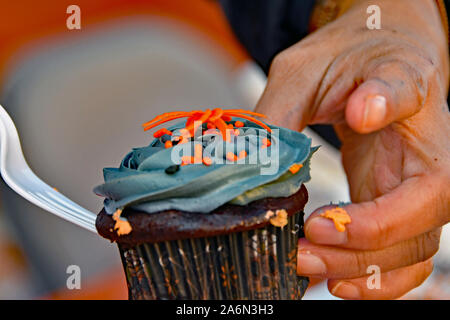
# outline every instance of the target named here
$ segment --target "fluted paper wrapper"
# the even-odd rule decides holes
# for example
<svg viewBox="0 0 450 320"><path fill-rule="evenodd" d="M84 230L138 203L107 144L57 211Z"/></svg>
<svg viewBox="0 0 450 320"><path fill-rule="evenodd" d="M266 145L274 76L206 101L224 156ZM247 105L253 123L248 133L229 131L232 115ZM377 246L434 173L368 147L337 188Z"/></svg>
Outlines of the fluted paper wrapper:
<svg viewBox="0 0 450 320"><path fill-rule="evenodd" d="M297 256L297 239L303 236L303 212L289 217L287 225L282 228L269 224L262 228L218 236L142 244L131 248L119 245L120 252L126 275L130 299L136 300L149 299L247 299L292 300L301 299L308 284L308 278L296 276Z"/></svg>

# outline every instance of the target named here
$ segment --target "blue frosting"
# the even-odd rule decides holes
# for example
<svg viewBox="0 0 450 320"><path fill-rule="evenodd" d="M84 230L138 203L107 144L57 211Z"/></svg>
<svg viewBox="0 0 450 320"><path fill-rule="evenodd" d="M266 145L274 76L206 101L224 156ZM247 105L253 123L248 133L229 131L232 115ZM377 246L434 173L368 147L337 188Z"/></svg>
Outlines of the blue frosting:
<svg viewBox="0 0 450 320"><path fill-rule="evenodd" d="M267 197L287 197L297 192L301 185L310 179L309 160L312 154L318 148L311 148L311 140L301 133L280 127L270 126L274 133L268 135L272 143L268 148L261 149L262 140L269 134L252 122L240 119L244 123L244 127L239 129L241 134L225 144L220 135L210 134L198 137L187 143L166 149L160 139L155 139L149 146L133 149L122 161L119 168L107 168L103 169L105 183L96 187L93 192L105 198L104 205L107 213L111 214L119 208L129 207L149 213L172 209L193 212L207 213L228 202L240 205L244 205L252 201ZM186 155L195 145L201 143L208 155L216 162L209 166L201 164L191 164L183 166L174 174L167 174L164 169L180 162L180 155ZM226 162L226 153L231 150L236 154L245 149L248 156L237 162ZM294 163L303 164L302 170L293 175L289 170ZM170 128L175 133L186 124L182 122Z"/></svg>

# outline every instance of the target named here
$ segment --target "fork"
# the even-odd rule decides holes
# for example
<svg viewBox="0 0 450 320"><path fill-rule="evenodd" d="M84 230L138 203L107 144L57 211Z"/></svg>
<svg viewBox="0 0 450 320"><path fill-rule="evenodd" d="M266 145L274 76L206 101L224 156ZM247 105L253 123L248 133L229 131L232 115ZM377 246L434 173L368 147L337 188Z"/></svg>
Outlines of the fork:
<svg viewBox="0 0 450 320"><path fill-rule="evenodd" d="M18 133L13 121L4 108L0 104L0 173L7 185L24 198L41 208L59 217L64 219L92 232L96 233L95 223L96 215L71 200L44 182L31 170L26 161L23 154Z"/></svg>

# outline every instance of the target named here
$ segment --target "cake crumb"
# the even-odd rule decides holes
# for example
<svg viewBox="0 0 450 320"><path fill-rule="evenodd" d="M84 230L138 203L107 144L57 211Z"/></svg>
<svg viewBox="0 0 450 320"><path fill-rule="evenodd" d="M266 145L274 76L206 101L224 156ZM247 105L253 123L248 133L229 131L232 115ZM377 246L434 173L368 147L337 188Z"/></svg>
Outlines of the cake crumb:
<svg viewBox="0 0 450 320"><path fill-rule="evenodd" d="M269 211L266 211L265 218L268 219L272 218L275 214L276 213L271 210L267 210Z"/></svg>
<svg viewBox="0 0 450 320"><path fill-rule="evenodd" d="M275 226L283 228L288 222L288 214L286 210L284 209L280 209L282 210L276 210L275 215L275 216L270 219L270 223Z"/></svg>
<svg viewBox="0 0 450 320"><path fill-rule="evenodd" d="M319 215L321 216L328 219L333 220L336 230L340 232L344 232L346 229L345 224L351 223L351 218L348 214L343 208L339 207L335 207L335 208L327 210Z"/></svg>
<svg viewBox="0 0 450 320"><path fill-rule="evenodd" d="M112 219L115 221L114 230L117 230L117 233L119 236L129 234L132 230L132 228L130 224L126 219L122 218L121 217L122 209L118 209L112 214Z"/></svg>

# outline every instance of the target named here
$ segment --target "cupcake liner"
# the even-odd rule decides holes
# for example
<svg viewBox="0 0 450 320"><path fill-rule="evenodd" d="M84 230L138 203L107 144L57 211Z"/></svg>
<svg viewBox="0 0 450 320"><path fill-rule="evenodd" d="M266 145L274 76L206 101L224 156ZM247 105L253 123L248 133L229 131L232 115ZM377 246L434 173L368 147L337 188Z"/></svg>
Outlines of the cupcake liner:
<svg viewBox="0 0 450 320"><path fill-rule="evenodd" d="M296 276L297 256L297 239L303 236L303 212L288 217L288 223L284 228L276 227L270 224L262 228L212 237L184 239L155 243L146 243L130 247L118 244L126 275L129 292L129 299L135 300L152 299L205 299L226 300L237 299L294 300L301 299L309 282L308 278Z"/></svg>

